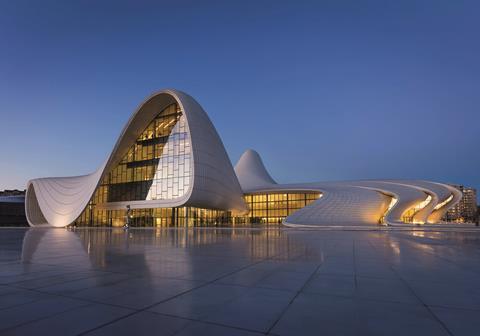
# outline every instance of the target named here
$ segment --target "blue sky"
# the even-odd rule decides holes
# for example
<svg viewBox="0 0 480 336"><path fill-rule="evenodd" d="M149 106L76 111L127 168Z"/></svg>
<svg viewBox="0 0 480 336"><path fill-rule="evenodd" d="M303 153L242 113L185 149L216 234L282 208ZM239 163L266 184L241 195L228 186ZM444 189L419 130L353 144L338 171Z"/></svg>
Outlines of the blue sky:
<svg viewBox="0 0 480 336"><path fill-rule="evenodd" d="M0 188L23 188L29 178L82 174L93 171L108 155L124 124L140 102L153 91L171 87L185 91L197 99L212 119L234 164L246 148L254 148L261 154L273 177L281 182L382 178L419 178L470 185L480 188L478 144L480 119L480 5L474 1L118 1L0 1L0 133L4 143L0 165Z"/></svg>

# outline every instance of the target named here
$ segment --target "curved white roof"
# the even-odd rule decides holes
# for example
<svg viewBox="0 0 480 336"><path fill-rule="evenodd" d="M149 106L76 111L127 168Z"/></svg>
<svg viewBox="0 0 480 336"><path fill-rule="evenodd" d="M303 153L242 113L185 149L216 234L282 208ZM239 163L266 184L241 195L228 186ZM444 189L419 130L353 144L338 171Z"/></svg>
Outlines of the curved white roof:
<svg viewBox="0 0 480 336"><path fill-rule="evenodd" d="M421 180L372 180L304 183L300 184L277 184L265 167L259 154L253 150L247 150L241 157L234 169L229 159L218 133L205 112L193 98L182 92L175 90L162 90L152 95L145 100L131 117L122 131L110 155L96 171L87 175L70 177L38 178L28 182L25 203L27 219L31 226L65 226L73 223L85 209L100 182L121 160L150 122L165 108L176 102L183 112L192 150L190 159L193 163L192 172L186 193L176 198L107 203L106 209L123 209L128 205L132 208L149 208L191 206L203 208L230 210L241 214L247 210L242 193L261 193L291 191L314 191L322 193L322 197L303 208L293 213L285 219L285 225L351 225L376 224L381 220L387 224L399 224L404 220L404 215L408 210L414 222L423 223L427 222L432 223L439 222L448 209L458 203L463 194L455 188L445 184Z"/></svg>
<svg viewBox="0 0 480 336"><path fill-rule="evenodd" d="M185 116L192 147L193 175L189 190L183 196L169 200L156 200L124 202L123 206L129 205L134 208L175 207L184 205L228 210L245 211L246 207L242 197L242 191L222 142L216 130L207 115L198 103L191 96L176 90L162 90L152 95L144 101L131 117L124 128L108 159L94 172L87 175L71 177L41 178L28 181L25 205L27 218L30 225L35 226L44 225L61 227L71 224L84 210L102 178L119 162L146 127L163 108L175 102L179 104Z"/></svg>
<svg viewBox="0 0 480 336"><path fill-rule="evenodd" d="M305 207L296 211L285 219L284 224L291 226L356 225L369 225L378 224L382 217L385 224L398 224L403 223L402 218L406 211L429 200L421 209L417 210L413 216L413 221L417 223L434 223L440 221L446 211L461 199L461 192L451 186L441 183L419 180L370 180L308 183L296 184L277 184L270 176L257 152L248 149L242 156L235 169L244 193L260 193L298 191L317 191L322 193L322 197ZM450 198L452 196L451 200L439 208L435 208Z"/></svg>

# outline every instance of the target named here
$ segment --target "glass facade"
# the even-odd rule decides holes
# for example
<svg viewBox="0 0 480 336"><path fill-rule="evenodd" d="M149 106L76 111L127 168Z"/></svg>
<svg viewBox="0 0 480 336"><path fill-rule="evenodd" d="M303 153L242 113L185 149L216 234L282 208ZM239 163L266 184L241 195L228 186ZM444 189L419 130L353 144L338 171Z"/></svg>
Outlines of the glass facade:
<svg viewBox="0 0 480 336"><path fill-rule="evenodd" d="M122 227L127 223L133 227L171 227L240 225L245 224L279 224L289 215L319 198L321 194L317 192L298 192L244 195L249 211L247 216L232 217L229 211L189 207L167 208L152 208L132 209L127 212L125 201L170 200L184 196L188 191L192 183L192 156L191 143L186 121L179 105L175 103L170 105L161 111L140 135L121 160L109 173L105 175L86 208L73 224L79 226L95 226Z"/></svg>
<svg viewBox="0 0 480 336"><path fill-rule="evenodd" d="M228 225L232 224L232 219L229 211L196 208L194 207L180 207L176 208L155 208L133 209L129 212L128 222L130 227L175 227L220 226ZM123 227L127 222L127 209L117 210L109 210L95 209L93 205L89 205L80 217L73 223L78 226L94 226Z"/></svg>
<svg viewBox="0 0 480 336"><path fill-rule="evenodd" d="M241 218L244 222L255 224L259 223L270 224L279 224L288 216L294 212L306 206L321 197L321 193L315 192L304 192L302 193L292 192L290 193L280 193L258 194L246 194L244 197L249 211L248 215Z"/></svg>
<svg viewBox="0 0 480 336"><path fill-rule="evenodd" d="M192 169L191 146L185 118L178 104L172 104L159 113L156 117L146 128L127 152L118 165L109 172L104 178L91 201L95 204L111 203L125 201L174 199L185 195L190 186Z"/></svg>
<svg viewBox="0 0 480 336"><path fill-rule="evenodd" d="M287 216L311 203L321 197L321 193L315 192L306 192L302 193L246 194L244 198L249 210L248 215L232 217L231 212L211 209L205 209L190 207L166 208L136 209L131 210L128 221L129 225L135 227L147 227L226 226L257 224L280 224ZM106 226L119 227L124 226L127 221L127 209L117 210L108 210L98 209L92 202L75 222L76 226Z"/></svg>
<svg viewBox="0 0 480 336"><path fill-rule="evenodd" d="M105 204L113 205L117 202L149 200L170 200L184 196L191 186L192 166L191 143L185 117L178 104L174 103L163 109L143 131L118 164L109 173L105 175L85 210L76 221L75 225L101 225L120 226L125 224L126 210L103 210ZM144 209L140 210L132 210L133 222L143 222L142 226L151 226L157 222L161 225L175 226L179 219L183 210L161 209ZM207 218L215 217L216 215L203 216Z"/></svg>

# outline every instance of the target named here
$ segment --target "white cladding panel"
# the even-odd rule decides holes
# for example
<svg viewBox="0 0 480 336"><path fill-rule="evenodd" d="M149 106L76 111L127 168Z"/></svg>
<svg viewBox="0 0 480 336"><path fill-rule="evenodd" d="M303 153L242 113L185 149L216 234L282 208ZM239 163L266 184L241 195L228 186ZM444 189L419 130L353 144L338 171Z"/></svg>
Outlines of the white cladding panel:
<svg viewBox="0 0 480 336"><path fill-rule="evenodd" d="M34 179L28 182L25 203L27 219L31 226L65 226L70 224L82 213L103 177L118 163L147 126L162 109L175 102L179 104L184 114L192 148L193 171L188 191L176 198L111 203L110 208L123 208L127 205L136 208L191 206L214 209L231 210L235 213L245 213L246 207L242 197L243 193L293 191L316 191L322 193L322 197L287 217L285 221L286 225L328 226L333 225L375 225L383 216L385 224L393 225L402 223L402 214L428 199L428 203L414 214L413 221L434 223L439 222L447 210L460 201L462 194L456 188L441 183L419 180L371 180L290 184L277 184L267 171L258 153L248 149L241 157L234 170L219 135L202 107L190 96L182 92L174 90L164 90L154 94L144 101L128 121L107 160L93 173L81 176ZM397 201L389 210L392 199Z"/></svg>
<svg viewBox="0 0 480 336"><path fill-rule="evenodd" d="M372 180L325 182L297 184L277 184L270 176L257 152L248 149L241 157L235 168L240 183L245 193L262 193L286 191L317 191L322 193L322 197L303 208L296 211L285 219L284 224L290 226L338 226L361 225L378 225L382 216L386 225L403 224L402 215L408 210L426 200L429 195L431 200L413 216L414 221L424 223L438 223L446 211L460 200L461 194L458 190L448 185L434 182L419 180ZM438 209L434 208L439 204L448 199L453 194L453 199ZM396 201L394 206L388 209L393 197Z"/></svg>
<svg viewBox="0 0 480 336"><path fill-rule="evenodd" d="M31 226L52 226L61 227L71 224L84 210L102 178L118 163L145 128L162 109L175 102L179 104L186 118L192 146L193 166L193 175L189 190L183 196L170 200L157 200L122 202L117 202L116 207L125 207L127 204L134 208L173 207L185 205L243 212L247 209L242 197L242 192L231 163L216 130L206 114L198 103L191 97L179 91L173 90L163 90L154 94L144 101L128 121L110 155L104 164L92 174L82 176L34 179L28 182L26 199L25 203L27 219Z"/></svg>

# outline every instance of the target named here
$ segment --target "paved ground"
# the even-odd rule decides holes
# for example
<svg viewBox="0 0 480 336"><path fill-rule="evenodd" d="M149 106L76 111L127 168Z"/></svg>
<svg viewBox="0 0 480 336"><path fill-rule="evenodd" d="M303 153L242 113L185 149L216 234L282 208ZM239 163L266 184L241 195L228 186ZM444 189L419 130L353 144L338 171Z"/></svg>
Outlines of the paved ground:
<svg viewBox="0 0 480 336"><path fill-rule="evenodd" d="M228 229L166 230L78 230L74 232L63 229L2 229L0 233L0 335L9 335L262 335L480 335L480 232L386 231L237 230Z"/></svg>

